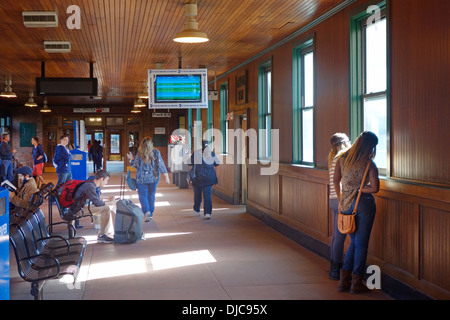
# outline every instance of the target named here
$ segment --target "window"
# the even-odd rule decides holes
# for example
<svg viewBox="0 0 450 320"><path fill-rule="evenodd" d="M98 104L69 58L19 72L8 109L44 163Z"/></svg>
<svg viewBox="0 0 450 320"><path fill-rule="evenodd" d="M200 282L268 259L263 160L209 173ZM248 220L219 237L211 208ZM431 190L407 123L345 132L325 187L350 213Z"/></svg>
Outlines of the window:
<svg viewBox="0 0 450 320"><path fill-rule="evenodd" d="M210 99L208 102L207 117L207 128L208 135L207 137L208 141L212 142L213 140L213 131L212 133L213 127L213 103Z"/></svg>
<svg viewBox="0 0 450 320"><path fill-rule="evenodd" d="M368 10L352 18L351 41L351 126L350 134L353 140L363 131L371 131L377 135L379 140L375 161L379 169L380 174L387 174L388 152L388 115L387 52L387 20L385 14L385 2L375 6L370 6Z"/></svg>
<svg viewBox="0 0 450 320"><path fill-rule="evenodd" d="M222 153L225 153L224 154L228 153L228 121L227 117L228 111L228 85L226 84L222 84L220 88L220 130L222 134Z"/></svg>
<svg viewBox="0 0 450 320"><path fill-rule="evenodd" d="M259 136L259 150L258 154L260 159L269 159L271 156L271 140L272 118L272 72L271 63L269 62L264 64L259 67L259 83L258 87L259 95Z"/></svg>
<svg viewBox="0 0 450 320"><path fill-rule="evenodd" d="M313 40L309 39L294 49L293 56L293 130L293 163L314 164L314 61Z"/></svg>

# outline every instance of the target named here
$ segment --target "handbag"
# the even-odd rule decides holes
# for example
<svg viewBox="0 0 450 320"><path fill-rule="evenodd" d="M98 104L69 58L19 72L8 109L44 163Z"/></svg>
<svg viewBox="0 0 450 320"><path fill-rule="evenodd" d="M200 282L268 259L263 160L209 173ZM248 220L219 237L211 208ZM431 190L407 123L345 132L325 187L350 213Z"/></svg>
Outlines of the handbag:
<svg viewBox="0 0 450 320"><path fill-rule="evenodd" d="M127 173L126 181L128 186L132 191L136 191L137 189L137 184L136 179L131 177L131 175L130 168Z"/></svg>
<svg viewBox="0 0 450 320"><path fill-rule="evenodd" d="M196 178L195 169L195 164L194 164L192 169L188 171L186 179L188 183L193 183Z"/></svg>
<svg viewBox="0 0 450 320"><path fill-rule="evenodd" d="M340 212L338 213L337 222L337 226L339 231L343 234L351 234L355 232L356 228L355 218L357 211L357 209L360 198L362 191L368 172L370 166L370 162L369 162L366 168L361 184L358 194L354 209L353 210L352 214L346 214L348 215L343 214Z"/></svg>

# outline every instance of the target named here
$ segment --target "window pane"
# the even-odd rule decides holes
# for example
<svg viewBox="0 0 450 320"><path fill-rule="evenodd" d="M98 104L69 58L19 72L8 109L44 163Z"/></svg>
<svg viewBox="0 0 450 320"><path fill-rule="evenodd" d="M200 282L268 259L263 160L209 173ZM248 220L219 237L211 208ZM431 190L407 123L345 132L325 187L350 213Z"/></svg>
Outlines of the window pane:
<svg viewBox="0 0 450 320"><path fill-rule="evenodd" d="M269 68L266 73L266 89L265 87L266 93L266 113L271 113L271 72Z"/></svg>
<svg viewBox="0 0 450 320"><path fill-rule="evenodd" d="M265 119L265 150L264 154L266 157L270 157L271 155L271 116L266 116Z"/></svg>
<svg viewBox="0 0 450 320"><path fill-rule="evenodd" d="M366 29L366 93L372 93L385 91L387 88L387 75L386 52L386 19L382 19L373 24L368 25Z"/></svg>
<svg viewBox="0 0 450 320"><path fill-rule="evenodd" d="M303 162L313 162L313 109L307 109L302 111L302 116L303 121L302 124L302 135L303 139L302 142Z"/></svg>
<svg viewBox="0 0 450 320"><path fill-rule="evenodd" d="M111 134L111 140L110 144L111 146L110 153L113 154L119 154L120 152L120 135L118 134Z"/></svg>
<svg viewBox="0 0 450 320"><path fill-rule="evenodd" d="M313 80L313 53L311 52L304 55L304 87L305 93L304 91L305 101L305 107L308 107L313 106L313 97L314 93Z"/></svg>
<svg viewBox="0 0 450 320"><path fill-rule="evenodd" d="M386 96L384 95L380 97L376 97L368 98L364 99L364 131L371 131L377 135L379 141L377 147L377 151L375 160L374 160L378 167L379 168L387 168L387 107Z"/></svg>

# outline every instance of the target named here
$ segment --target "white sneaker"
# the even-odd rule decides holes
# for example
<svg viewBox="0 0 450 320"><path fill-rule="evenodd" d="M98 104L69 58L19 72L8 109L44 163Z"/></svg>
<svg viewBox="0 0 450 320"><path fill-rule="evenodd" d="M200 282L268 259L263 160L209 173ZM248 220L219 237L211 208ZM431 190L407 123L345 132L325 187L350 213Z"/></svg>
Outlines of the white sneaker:
<svg viewBox="0 0 450 320"><path fill-rule="evenodd" d="M211 214L205 214L205 219L211 219Z"/></svg>
<svg viewBox="0 0 450 320"><path fill-rule="evenodd" d="M194 210L193 209L194 215L194 216L199 217L200 216L200 212L198 212Z"/></svg>

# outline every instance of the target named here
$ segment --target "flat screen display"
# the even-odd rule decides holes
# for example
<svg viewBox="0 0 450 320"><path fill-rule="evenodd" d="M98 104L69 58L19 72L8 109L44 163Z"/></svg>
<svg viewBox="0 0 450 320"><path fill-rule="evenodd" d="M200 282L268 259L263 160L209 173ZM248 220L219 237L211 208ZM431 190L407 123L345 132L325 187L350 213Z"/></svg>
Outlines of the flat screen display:
<svg viewBox="0 0 450 320"><path fill-rule="evenodd" d="M201 75L197 74L191 75L157 75L155 78L155 102L160 103L165 103L196 102L201 102L201 81L202 83Z"/></svg>
<svg viewBox="0 0 450 320"><path fill-rule="evenodd" d="M156 70L149 70L148 77L149 101L149 108L152 109L208 108L208 78L207 69L158 69Z"/></svg>

